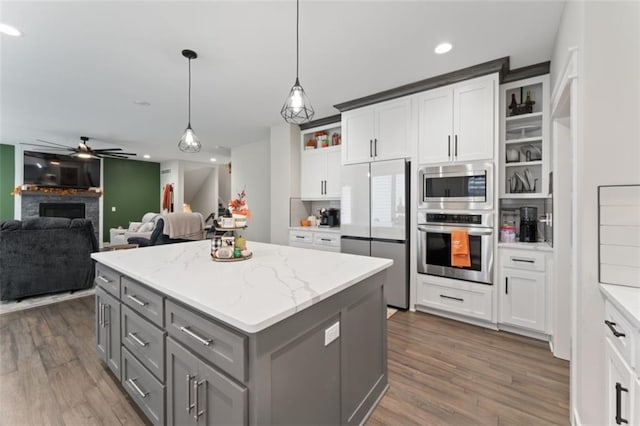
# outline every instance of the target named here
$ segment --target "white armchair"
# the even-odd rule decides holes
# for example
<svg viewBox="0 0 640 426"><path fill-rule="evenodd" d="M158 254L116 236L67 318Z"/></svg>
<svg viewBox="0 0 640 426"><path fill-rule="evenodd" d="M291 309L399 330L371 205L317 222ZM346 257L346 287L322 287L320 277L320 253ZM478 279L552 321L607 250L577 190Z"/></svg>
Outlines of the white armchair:
<svg viewBox="0 0 640 426"><path fill-rule="evenodd" d="M142 218L140 222L130 222L128 229L120 228L110 228L110 245L121 244L126 244L129 237L135 237L150 238L155 226L157 218L161 217L159 213L147 212Z"/></svg>

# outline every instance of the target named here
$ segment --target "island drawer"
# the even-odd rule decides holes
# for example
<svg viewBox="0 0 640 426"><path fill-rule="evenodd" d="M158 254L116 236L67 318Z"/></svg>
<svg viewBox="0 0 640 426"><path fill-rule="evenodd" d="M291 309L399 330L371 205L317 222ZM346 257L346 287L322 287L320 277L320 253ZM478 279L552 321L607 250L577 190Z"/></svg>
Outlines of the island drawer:
<svg viewBox="0 0 640 426"><path fill-rule="evenodd" d="M164 399L165 387L147 371L144 367L126 348L122 348L122 360L123 364L122 379L123 386L138 405L148 417L154 425L164 425L165 419L165 403Z"/></svg>
<svg viewBox="0 0 640 426"><path fill-rule="evenodd" d="M165 332L146 320L126 306L122 306L122 341L125 347L138 358L139 361L161 381L164 382L165 361L164 356L165 341L164 340Z"/></svg>
<svg viewBox="0 0 640 426"><path fill-rule="evenodd" d="M183 344L196 353L233 377L242 382L246 382L247 360L247 337L234 332L227 328L200 314L187 309L167 298L166 305L166 328L170 336Z"/></svg>
<svg viewBox="0 0 640 426"><path fill-rule="evenodd" d="M121 275L117 272L99 263L96 266L95 278L94 282L116 298L120 298L120 279Z"/></svg>
<svg viewBox="0 0 640 426"><path fill-rule="evenodd" d="M121 282L121 299L125 304L138 313L160 327L163 327L163 297L158 294L125 276L123 276Z"/></svg>

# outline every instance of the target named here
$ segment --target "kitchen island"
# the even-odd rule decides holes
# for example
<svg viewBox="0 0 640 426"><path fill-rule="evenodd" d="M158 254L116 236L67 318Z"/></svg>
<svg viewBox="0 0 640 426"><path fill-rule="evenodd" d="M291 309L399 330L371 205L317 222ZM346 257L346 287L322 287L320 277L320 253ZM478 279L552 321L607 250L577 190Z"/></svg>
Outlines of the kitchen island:
<svg viewBox="0 0 640 426"><path fill-rule="evenodd" d="M391 260L249 242L252 259L236 262L214 262L210 256L210 241L192 242L92 254L96 262L96 350L148 418L156 424L360 424L367 418L387 388L386 345L386 305L383 288L387 268L393 264Z"/></svg>

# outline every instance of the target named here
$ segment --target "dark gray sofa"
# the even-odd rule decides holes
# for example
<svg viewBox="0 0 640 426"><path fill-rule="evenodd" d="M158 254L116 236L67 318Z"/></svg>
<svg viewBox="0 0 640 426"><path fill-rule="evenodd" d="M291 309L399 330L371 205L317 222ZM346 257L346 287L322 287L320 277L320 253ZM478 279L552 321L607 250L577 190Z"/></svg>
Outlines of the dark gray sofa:
<svg viewBox="0 0 640 426"><path fill-rule="evenodd" d="M15 300L37 295L90 288L93 284L94 276L94 263L89 255L98 250L98 244L94 234L91 221L86 219L73 219L49 217L33 217L21 221L13 220L0 222L0 300Z"/></svg>

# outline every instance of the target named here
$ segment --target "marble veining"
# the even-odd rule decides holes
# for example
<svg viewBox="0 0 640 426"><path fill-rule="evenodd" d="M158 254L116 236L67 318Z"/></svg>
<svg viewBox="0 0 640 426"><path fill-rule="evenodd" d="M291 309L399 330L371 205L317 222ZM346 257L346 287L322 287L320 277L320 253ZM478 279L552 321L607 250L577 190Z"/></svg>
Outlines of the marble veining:
<svg viewBox="0 0 640 426"><path fill-rule="evenodd" d="M333 295L366 278L391 266L392 260L320 251L253 242L247 244L253 255L251 260L225 263L212 261L209 254L210 240L193 242L97 253L91 254L95 260L169 296L246 332L254 333L268 327L293 314Z"/></svg>

